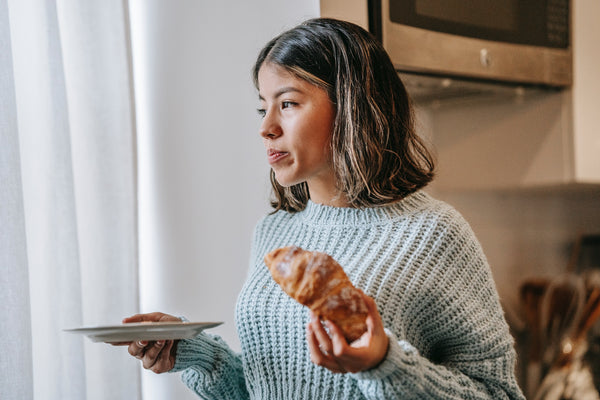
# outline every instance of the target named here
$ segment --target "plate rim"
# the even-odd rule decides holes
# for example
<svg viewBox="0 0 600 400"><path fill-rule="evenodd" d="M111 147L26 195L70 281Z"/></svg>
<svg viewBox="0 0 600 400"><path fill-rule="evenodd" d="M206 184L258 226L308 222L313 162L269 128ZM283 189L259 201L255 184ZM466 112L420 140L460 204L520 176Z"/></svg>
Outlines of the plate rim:
<svg viewBox="0 0 600 400"><path fill-rule="evenodd" d="M112 331L118 332L121 331L125 332L138 330L143 331L150 331L153 329L160 328L191 329L205 327L215 327L223 324L223 321L197 322L188 322L164 321L162 322L150 322L126 323L119 325L110 325L88 326L73 328L66 328L62 330L71 333L84 333L84 334L97 332Z"/></svg>

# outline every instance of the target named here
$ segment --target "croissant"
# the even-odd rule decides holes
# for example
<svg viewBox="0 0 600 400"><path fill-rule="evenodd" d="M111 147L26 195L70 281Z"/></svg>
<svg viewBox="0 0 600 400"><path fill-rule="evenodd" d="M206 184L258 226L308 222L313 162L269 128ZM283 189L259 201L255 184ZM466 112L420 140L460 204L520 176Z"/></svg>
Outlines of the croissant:
<svg viewBox="0 0 600 400"><path fill-rule="evenodd" d="M361 291L354 287L342 268L332 257L325 253L307 251L295 245L274 250L264 257L265 262L273 278L288 295L303 305L307 306L319 317L324 320L330 320L340 328L349 344L359 338L367 330L366 319L368 313L366 304Z"/></svg>

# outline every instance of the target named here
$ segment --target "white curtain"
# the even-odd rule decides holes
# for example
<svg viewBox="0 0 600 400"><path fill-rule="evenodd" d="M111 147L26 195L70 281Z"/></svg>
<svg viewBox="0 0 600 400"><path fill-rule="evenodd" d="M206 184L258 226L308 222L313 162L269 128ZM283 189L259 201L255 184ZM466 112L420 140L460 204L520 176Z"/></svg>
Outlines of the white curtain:
<svg viewBox="0 0 600 400"><path fill-rule="evenodd" d="M23 0L0 0L0 321L0 399L140 399L139 366L122 348L92 342L82 336L66 333L62 329L86 325L113 324L138 310L135 126L127 4L126 0L80 1Z"/></svg>

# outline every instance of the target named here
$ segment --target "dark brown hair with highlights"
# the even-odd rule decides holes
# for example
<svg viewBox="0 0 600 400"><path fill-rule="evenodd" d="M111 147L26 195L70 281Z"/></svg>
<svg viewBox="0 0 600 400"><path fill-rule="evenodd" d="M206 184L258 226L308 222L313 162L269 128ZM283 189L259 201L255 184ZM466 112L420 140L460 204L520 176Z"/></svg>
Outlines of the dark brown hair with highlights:
<svg viewBox="0 0 600 400"><path fill-rule="evenodd" d="M362 28L351 23L332 19L319 18L310 20L272 39L260 52L253 70L254 83L258 89L258 72L265 62L273 63L286 69L296 76L325 90L336 107L336 115L331 139L332 161L338 187L352 207L365 207L385 204L399 200L425 186L434 178L434 158L415 131L413 112L407 92L389 57L378 40ZM280 186L271 170L271 181L275 198L271 203L275 210L300 211L304 209L310 196L306 183L286 187Z"/></svg>

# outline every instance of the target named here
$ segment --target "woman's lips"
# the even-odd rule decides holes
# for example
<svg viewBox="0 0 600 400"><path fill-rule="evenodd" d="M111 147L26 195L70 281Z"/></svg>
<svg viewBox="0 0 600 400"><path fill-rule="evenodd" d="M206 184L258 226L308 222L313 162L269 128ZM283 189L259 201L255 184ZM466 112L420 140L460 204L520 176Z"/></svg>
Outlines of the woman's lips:
<svg viewBox="0 0 600 400"><path fill-rule="evenodd" d="M269 164L274 164L281 160L283 158L289 155L289 153L287 152L281 151L274 149L268 149L267 151L267 155Z"/></svg>

